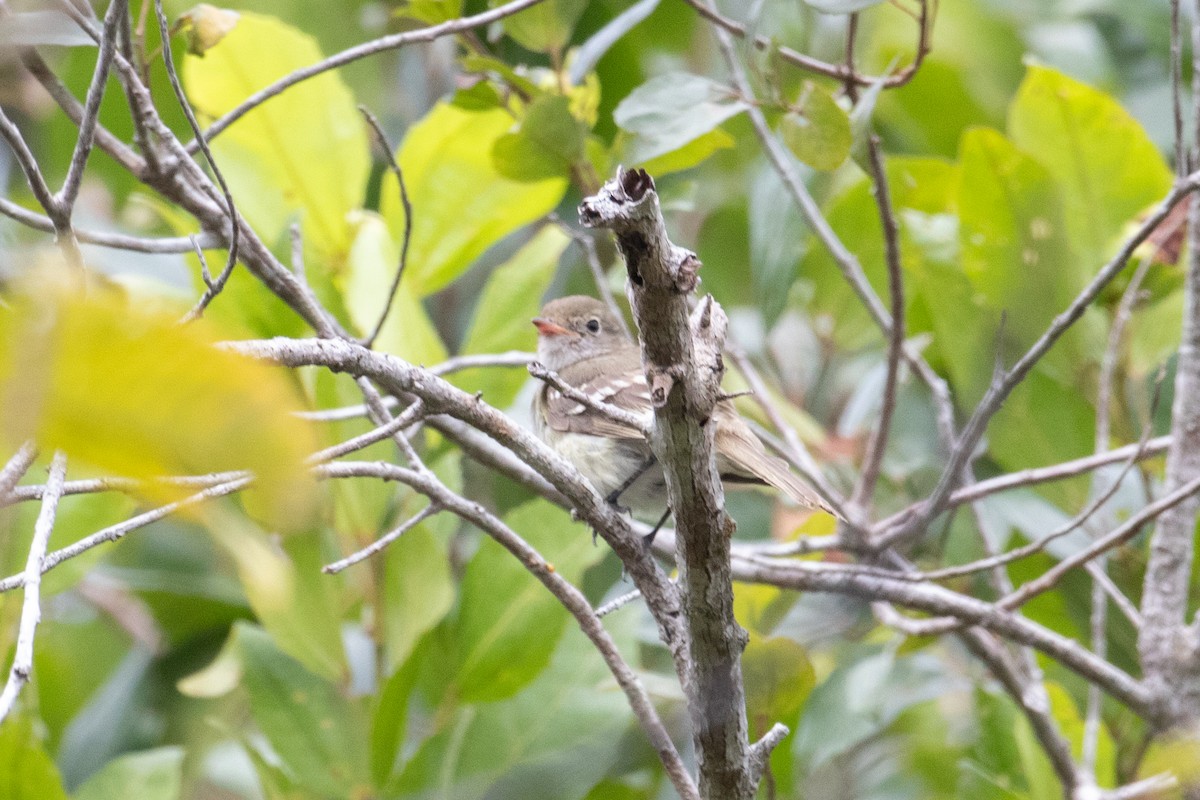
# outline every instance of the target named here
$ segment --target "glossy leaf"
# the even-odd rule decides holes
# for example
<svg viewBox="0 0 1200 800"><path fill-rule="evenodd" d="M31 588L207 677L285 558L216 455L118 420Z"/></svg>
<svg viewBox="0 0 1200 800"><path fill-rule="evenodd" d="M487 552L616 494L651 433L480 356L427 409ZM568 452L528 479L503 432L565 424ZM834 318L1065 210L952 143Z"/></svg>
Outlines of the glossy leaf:
<svg viewBox="0 0 1200 800"><path fill-rule="evenodd" d="M1035 158L1060 185L1065 203L1065 217L1071 242L1095 266L1111 252L1127 221L1166 194L1173 179L1158 149L1140 125L1114 98L1048 67L1034 65L1029 68L1021 89L1010 107L1008 129L1014 143Z"/></svg>
<svg viewBox="0 0 1200 800"><path fill-rule="evenodd" d="M632 162L640 164L678 149L709 132L726 120L742 112L748 107L727 88L705 77L675 72L657 76L638 87L620 102L614 112L614 121L623 129L637 136L629 153Z"/></svg>
<svg viewBox="0 0 1200 800"><path fill-rule="evenodd" d="M540 310L542 297L553 278L559 261L571 239L554 225L546 225L506 262L494 270L479 299L472 322L462 349L463 353L493 353L514 350L533 351L536 347L536 333L530 321ZM513 368L492 368L472 370L454 376L454 382L466 391L481 391L485 400L495 406L504 407L510 404L520 388L529 378L524 368Z"/></svg>
<svg viewBox="0 0 1200 800"><path fill-rule="evenodd" d="M212 142L212 148L241 211L265 239L273 240L282 234L292 213L301 216L306 241L326 257L343 258L352 239L345 215L362 204L370 165L368 136L358 115L352 95L336 72L327 72L295 86L246 114ZM186 56L182 76L190 100L200 114L211 119L226 113L250 95L288 73L321 60L322 55L314 38L272 17L244 12L230 31L201 57Z"/></svg>
<svg viewBox="0 0 1200 800"><path fill-rule="evenodd" d="M818 170L832 170L841 165L849 154L852 140L850 118L825 89L810 82L805 84L795 110L790 111L781 119L780 130L783 140L800 161Z"/></svg>
<svg viewBox="0 0 1200 800"><path fill-rule="evenodd" d="M254 492L271 524L289 528L303 523L313 511L316 494L304 460L316 443L309 425L294 415L301 407L283 371L215 347L220 335L202 322L180 327L177 317L129 306L117 293L93 288L86 295L66 286L54 289L56 278L42 273L38 298L27 297L0 311L0 436L12 442L32 437L46 450L59 448L78 461L113 474L145 479L243 469L256 473ZM161 483L147 483L145 492L156 498L178 498L184 490Z"/></svg>
<svg viewBox="0 0 1200 800"><path fill-rule="evenodd" d="M167 747L123 756L111 762L84 784L74 795L74 800L127 800L132 797L141 800L176 800L180 797L184 751L176 747Z"/></svg>
<svg viewBox="0 0 1200 800"><path fill-rule="evenodd" d="M564 178L517 182L503 176L497 169L491 152L497 140L512 130L514 120L507 110L495 107L476 109L442 102L409 129L397 155L414 209L412 239L405 282L417 298L428 295L457 278L489 247L518 228L544 216L560 202L567 185ZM404 218L395 177L388 174L381 187L381 209L395 242L400 240Z"/></svg>
<svg viewBox="0 0 1200 800"><path fill-rule="evenodd" d="M365 734L358 716L334 686L309 672L274 646L264 632L247 624L240 624L237 629L239 650L244 664L244 683L250 698L250 706L255 720L289 772L299 784L314 791L336 797L354 796L365 789L367 778Z"/></svg>

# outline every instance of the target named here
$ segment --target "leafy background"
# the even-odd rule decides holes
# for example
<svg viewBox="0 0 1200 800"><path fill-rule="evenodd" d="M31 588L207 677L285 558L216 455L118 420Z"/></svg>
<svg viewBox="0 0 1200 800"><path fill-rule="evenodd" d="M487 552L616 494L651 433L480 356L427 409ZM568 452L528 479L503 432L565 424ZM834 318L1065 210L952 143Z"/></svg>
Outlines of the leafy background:
<svg viewBox="0 0 1200 800"><path fill-rule="evenodd" d="M414 528L379 558L332 578L318 568L409 517L420 505L408 489L345 480L320 490L320 508L280 539L269 508L229 502L205 514L166 520L51 572L32 685L20 716L0 727L0 797L21 800L304 798L667 798L673 793L609 673L554 599L491 540L440 515ZM581 248L551 214L573 226L575 205L620 163L654 172L676 240L700 253L704 287L732 312L734 339L775 382L793 421L835 479L848 479L880 400L885 344L763 160L739 99L728 92L707 26L684 3L550 0L470 39L383 53L303 84L256 109L214 141L213 150L241 211L286 264L291 223L301 224L308 279L349 329L366 332L377 319L397 261L404 216L395 179L379 158L355 104L373 109L390 135L414 210L407 273L377 347L427 365L457 354L533 349L532 317L545 297L595 290ZM834 228L861 260L877 292L887 291L881 234L869 185L856 159L868 113L882 135L901 229L911 334L951 385L960 411L969 410L987 385L994 357L1020 354L1111 253L1130 222L1170 188L1167 2L941 0L929 57L913 82L847 109L836 84L800 73L769 52L745 51L777 126ZM1058 786L1022 715L953 640L905 641L876 626L859 602L741 585L737 617L752 635L744 658L752 734L782 720L794 731L771 758L778 798L1052 798ZM215 364L189 382L164 354L59 347L45 363L52 398L140 434L84 454L94 470L151 475L168 453L210 439L211 407L242 407L249 366ZM236 27L199 56L174 47L189 99L210 122L272 79L367 38L484 9L475 1L245 0ZM980 475L1057 462L1092 452L1098 367L1120 284L1041 363L992 423ZM444 482L490 504L596 603L625 591L618 562L563 511L474 466L429 432L421 443ZM1120 358L1113 437L1136 440L1150 411L1148 381L1177 345L1181 276L1174 264L1153 264ZM112 278L114 296L96 300L82 318L95 326L127 312L157 332L171 327L154 309L181 307L201 285L195 257L145 256L85 247L87 260ZM194 225L97 152L76 215L80 227L163 235L194 233ZM885 512L929 491L940 470L931 402L919 386L904 385L877 505ZM1061 524L1090 494L1088 479L990 497L980 524L997 548ZM605 623L648 684L682 747L689 747L679 689L648 617L634 604ZM208 337L298 335L304 326L243 270L207 313ZM62 180L76 131L7 64L0 99L14 108L53 184ZM778 0L760 4L755 30L801 51L837 61L844 18ZM916 30L903 2L875 4L863 15L858 57L876 73L911 56ZM227 455L282 460L302 442L330 444L367 429L366 422L329 423L298 435L262 409L246 408L247 420L275 420L252 442L229 430ZM1098 768L1102 786L1138 776L1141 723L1106 706ZM742 539L789 538L828 531L753 494L730 499ZM53 548L129 516L142 501L110 494L65 499ZM1033 619L1076 639L1087 637L1089 585L1071 577L1025 609ZM360 402L352 382L304 372L297 381L263 377L280 402L327 408ZM466 370L453 380L522 419L528 382L522 370ZM932 565L981 555L973 520L956 515L916 557ZM1046 662L1053 712L1079 748L1085 684ZM45 238L0 220L0 277L12 279L44 254ZM8 575L21 569L36 509L27 505L0 510L0 557ZM55 394L130 362L148 370L138 391ZM83 92L95 50L63 46L50 55L70 88ZM1114 554L1113 578L1136 599L1145 555L1138 543ZM1131 626L1111 615L1109 656L1128 670L1135 664ZM48 440L78 451L87 435L58 426L52 402L35 421ZM1071 540L1010 570L1018 583L1081 546ZM187 130L158 63L151 72L158 103L181 136ZM10 650L21 600L0 595L0 653ZM33 204L7 152L0 152L0 182L20 203ZM117 92L109 93L100 119L120 137L132 133ZM1134 480L1104 508L1115 520L1140 501ZM175 438L166 443L144 421L152 407ZM10 343L22 334L20 318L1 329ZM168 467L216 470L220 459ZM616 264L610 245L599 239L601 260ZM395 457L383 443L365 457ZM215 392L197 408L199 383ZM173 19L189 4L167 2Z"/></svg>

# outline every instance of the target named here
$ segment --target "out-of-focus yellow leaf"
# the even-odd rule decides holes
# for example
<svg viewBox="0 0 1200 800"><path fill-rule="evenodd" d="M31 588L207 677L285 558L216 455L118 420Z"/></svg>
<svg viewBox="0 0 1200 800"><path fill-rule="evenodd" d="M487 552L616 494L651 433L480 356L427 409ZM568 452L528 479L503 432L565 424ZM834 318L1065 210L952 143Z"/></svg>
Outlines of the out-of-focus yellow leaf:
<svg viewBox="0 0 1200 800"><path fill-rule="evenodd" d="M58 283L52 273L40 272L29 281L26 291L0 310L0 439L12 444L31 437L45 450L62 449L74 460L112 474L148 480L146 491L159 499L176 499L190 490L152 480L159 477L247 469L258 476L250 494L271 525L288 529L304 523L314 509L315 492L304 459L316 446L309 424L293 415L301 407L285 372L213 346L219 336L203 322L182 326L175 316L130 307L119 293L93 287L85 292Z"/></svg>
<svg viewBox="0 0 1200 800"><path fill-rule="evenodd" d="M510 112L501 108L469 109L443 101L408 131L397 156L413 208L413 229L405 282L419 298L432 293L457 278L487 248L518 228L542 217L557 205L565 193L567 182L562 176L533 181L518 181L505 178L496 170L492 154L496 140L513 130L516 122ZM381 208L394 240L399 242L404 228L404 215L394 174L385 175L381 189Z"/></svg>
<svg viewBox="0 0 1200 800"><path fill-rule="evenodd" d="M369 143L351 93L335 72L327 72L293 87L246 114L212 142L213 151L241 210L266 241L274 241L282 232L288 216L300 212L306 241L325 256L344 256L352 238L345 214L361 205L369 172ZM201 57L189 56L184 59L183 79L189 98L203 117L213 119L231 110L248 96L294 70L322 60L315 39L271 17L243 12L235 27Z"/></svg>

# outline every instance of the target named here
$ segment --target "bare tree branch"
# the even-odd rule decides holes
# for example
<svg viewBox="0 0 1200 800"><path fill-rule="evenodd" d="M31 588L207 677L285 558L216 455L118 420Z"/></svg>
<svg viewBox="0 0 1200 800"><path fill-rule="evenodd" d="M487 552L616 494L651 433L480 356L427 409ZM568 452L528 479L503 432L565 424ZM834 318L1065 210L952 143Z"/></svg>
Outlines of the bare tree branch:
<svg viewBox="0 0 1200 800"><path fill-rule="evenodd" d="M36 522L23 576L24 595L14 658L6 683L0 694L0 723L9 715L22 688L29 680L32 674L34 638L41 614L40 601L40 582L48 541L54 525L66 469L66 458L60 453L56 453L52 461L48 483L48 490L42 501L41 509Z"/></svg>
<svg viewBox="0 0 1200 800"><path fill-rule="evenodd" d="M364 346L371 347L379 335L389 315L407 265L409 248L413 226L413 210L403 173L394 155L395 149L388 140L377 118L364 106L360 105L358 109L367 122L379 144L386 163L397 179L399 194L404 214L404 228L398 265L383 308L375 325L363 342Z"/></svg>

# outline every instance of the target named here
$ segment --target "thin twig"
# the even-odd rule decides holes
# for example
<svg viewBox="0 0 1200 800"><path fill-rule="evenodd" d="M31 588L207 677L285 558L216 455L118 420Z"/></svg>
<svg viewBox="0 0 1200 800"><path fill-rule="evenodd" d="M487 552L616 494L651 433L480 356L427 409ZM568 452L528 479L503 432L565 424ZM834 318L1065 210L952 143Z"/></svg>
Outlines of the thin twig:
<svg viewBox="0 0 1200 800"><path fill-rule="evenodd" d="M26 441L18 450L5 464L0 470L0 505L7 501L13 489L26 473L32 464L37 455L37 449L32 441Z"/></svg>
<svg viewBox="0 0 1200 800"><path fill-rule="evenodd" d="M215 485L181 500L166 504L103 529L80 540L69 546L48 554L43 561L42 572L48 571L61 563L77 556L103 543L117 541L130 532L162 519L178 511L204 502L208 500L234 493L250 485L253 481L253 476L245 476ZM25 575L19 574L0 580L0 594L24 585Z"/></svg>
<svg viewBox="0 0 1200 800"><path fill-rule="evenodd" d="M595 610L596 616L602 618L638 599L642 596L640 591L635 589L599 606Z"/></svg>
<svg viewBox="0 0 1200 800"><path fill-rule="evenodd" d="M403 413L388 422L360 435L320 451L309 457L308 463L315 464L331 461L357 451L401 433L403 429L416 423L424 413L423 403L419 400L405 409Z"/></svg>
<svg viewBox="0 0 1200 800"><path fill-rule="evenodd" d="M79 242L115 249L157 254L170 254L192 252L194 239L202 248L210 249L219 245L219 239L213 234L206 232L186 237L165 237L161 238L141 237L104 231L76 230L75 235ZM54 225L50 218L24 208L6 198L0 197L0 213L32 229L48 233L54 233Z"/></svg>
<svg viewBox="0 0 1200 800"><path fill-rule="evenodd" d="M867 145L874 193L883 231L888 279L891 324L889 328L885 383L878 422L872 432L867 447L859 480L851 497L851 504L860 507L867 505L874 492L884 454L890 438L891 424L896 404L896 395L905 335L905 299L898 226L890 196L887 176L878 136L871 133Z"/></svg>
<svg viewBox="0 0 1200 800"><path fill-rule="evenodd" d="M380 552L410 530L442 510L441 506L432 502L428 506L366 547L338 561L328 564L322 568L322 572L329 574L335 574Z"/></svg>
<svg viewBox="0 0 1200 800"><path fill-rule="evenodd" d="M928 36L929 20L927 0L921 0L918 46L913 62L895 74L888 76L875 76L859 74L843 64L825 62L781 45L766 36L756 35L750 41L759 50L773 50L784 60L807 71L864 86L871 85L882 81L885 87L891 88L903 85L912 79L918 71L930 49ZM728 32L743 38L749 35L746 25L722 15L702 0L683 0L703 17Z"/></svg>
<svg viewBox="0 0 1200 800"><path fill-rule="evenodd" d="M1184 181L1177 183L1155 210L1123 244L1116 255L1107 263L1017 362L1014 366L992 383L963 428L956 444L949 456L938 483L928 497L912 508L899 524L893 527L884 522L877 526L879 534L874 541L879 548L888 547L923 530L928 521L947 507L950 494L960 479L962 469L968 461L991 419L1014 388L1025 379L1034 366L1063 334L1079 319L1108 283L1123 270L1135 251L1177 203L1194 191L1200 183L1200 176L1193 173Z"/></svg>
<svg viewBox="0 0 1200 800"><path fill-rule="evenodd" d="M619 324L626 336L632 336L624 315L609 285L604 266L600 261L594 238L585 231L579 230L552 214L551 218L565 234L571 238L581 249L593 277L593 281L601 298Z"/></svg>
<svg viewBox="0 0 1200 800"><path fill-rule="evenodd" d="M0 694L0 723L6 718L12 709L21 690L31 677L33 666L33 651L35 632L41 616L40 599L40 581L49 538L54 527L61 488L65 477L66 457L61 452L55 454L51 464L47 492L43 499L41 509L37 518L23 576L24 590L23 602L14 657L6 684Z"/></svg>
<svg viewBox="0 0 1200 800"><path fill-rule="evenodd" d="M339 462L325 466L322 470L331 477L372 476L405 483L430 498L431 507L441 507L482 530L511 553L562 603L594 645L624 692L634 714L658 755L679 796L685 800L700 800L700 795L637 674L627 664L584 595L556 571L534 548L496 516L486 511L480 504L472 502L451 491L432 472L407 469L383 462L350 463Z"/></svg>
<svg viewBox="0 0 1200 800"><path fill-rule="evenodd" d="M395 150L388 140L378 120L372 112L363 105L359 105L358 109L374 133L386 163L398 180L399 194L404 214L404 227L399 262L382 311L370 334L361 342L368 348L373 346L385 323L395 300L406 268L413 225L413 209L402 170L395 157Z"/></svg>
<svg viewBox="0 0 1200 800"><path fill-rule="evenodd" d="M240 244L240 227L238 223L238 213L229 187L209 147L202 137L201 129L181 84L174 64L170 41L171 35L161 0L154 0L154 9L160 33L163 61L169 81L181 109L188 123L222 193L230 226L229 246L226 264L215 281L205 277L206 290L184 319L185 323L198 318L212 301L224 288L237 263Z"/></svg>
<svg viewBox="0 0 1200 800"><path fill-rule="evenodd" d="M214 122L204 133L203 138L210 141L251 110L291 87L318 75L368 56L416 43L430 42L442 37L486 26L538 4L543 0L514 0L508 3L475 15L458 18L436 25L386 36L349 48L312 65L292 72L256 92ZM199 146L196 140L185 146L188 153L194 153Z"/></svg>

